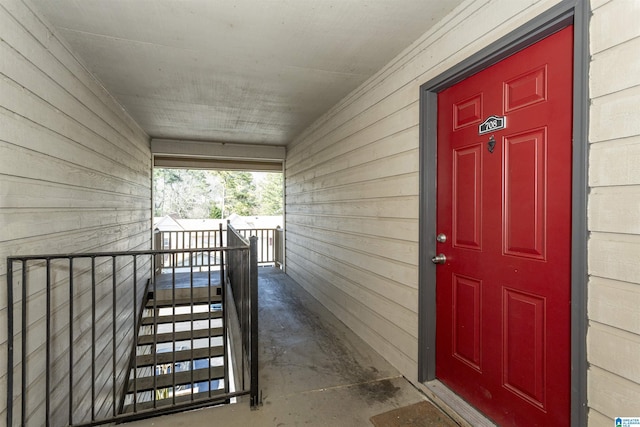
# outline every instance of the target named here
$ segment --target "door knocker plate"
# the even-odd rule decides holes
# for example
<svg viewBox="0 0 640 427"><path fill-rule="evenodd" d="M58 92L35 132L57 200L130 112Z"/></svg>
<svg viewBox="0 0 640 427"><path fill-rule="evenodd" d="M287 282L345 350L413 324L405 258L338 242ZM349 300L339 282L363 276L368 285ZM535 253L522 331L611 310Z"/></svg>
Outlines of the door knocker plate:
<svg viewBox="0 0 640 427"><path fill-rule="evenodd" d="M491 153L493 153L495 148L496 142L495 138L492 134L487 144L488 151Z"/></svg>

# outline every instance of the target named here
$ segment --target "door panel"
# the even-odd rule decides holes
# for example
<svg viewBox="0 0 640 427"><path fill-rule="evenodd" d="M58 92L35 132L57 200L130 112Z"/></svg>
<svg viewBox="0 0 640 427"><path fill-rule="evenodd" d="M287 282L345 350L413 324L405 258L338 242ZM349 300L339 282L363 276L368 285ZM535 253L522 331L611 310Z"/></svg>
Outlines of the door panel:
<svg viewBox="0 0 640 427"><path fill-rule="evenodd" d="M528 257L541 260L545 260L546 223L545 219L546 207L546 134L545 129L537 129L523 134L504 138L504 166L505 170L504 183L504 253L510 255Z"/></svg>
<svg viewBox="0 0 640 427"><path fill-rule="evenodd" d="M480 367L481 345L481 305L480 303L482 282L480 280L459 275L454 275L453 280L453 326L452 330L454 347L453 350L453 355L470 366L479 371Z"/></svg>
<svg viewBox="0 0 640 427"><path fill-rule="evenodd" d="M566 28L449 88L438 95L437 232L448 236L445 242L437 243L436 253L445 253L447 262L436 267L436 376L457 393L501 425L568 425L570 408L570 276L571 188L572 58L572 28ZM506 117L506 128L479 135L478 126L490 115Z"/></svg>
<svg viewBox="0 0 640 427"><path fill-rule="evenodd" d="M481 215L480 204L482 187L481 182L481 145L476 145L471 147L455 150L453 156L454 160L453 167L453 232L453 238L456 246L472 249L481 249Z"/></svg>

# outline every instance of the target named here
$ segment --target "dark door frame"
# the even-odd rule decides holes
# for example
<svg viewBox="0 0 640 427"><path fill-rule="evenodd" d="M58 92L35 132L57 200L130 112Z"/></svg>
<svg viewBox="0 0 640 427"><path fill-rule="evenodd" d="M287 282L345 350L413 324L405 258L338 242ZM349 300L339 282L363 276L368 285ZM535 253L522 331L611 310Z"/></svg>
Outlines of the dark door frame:
<svg viewBox="0 0 640 427"><path fill-rule="evenodd" d="M572 196L571 271L571 425L576 427L587 425L587 370L586 347L587 321L587 226L588 106L589 24L590 11L587 0L564 0L507 35L438 76L422 85L420 89L420 160L419 283L418 380L422 383L436 379L435 370L436 318L436 269L430 258L435 255L437 144L437 93L519 51L570 24L574 25L573 113Z"/></svg>

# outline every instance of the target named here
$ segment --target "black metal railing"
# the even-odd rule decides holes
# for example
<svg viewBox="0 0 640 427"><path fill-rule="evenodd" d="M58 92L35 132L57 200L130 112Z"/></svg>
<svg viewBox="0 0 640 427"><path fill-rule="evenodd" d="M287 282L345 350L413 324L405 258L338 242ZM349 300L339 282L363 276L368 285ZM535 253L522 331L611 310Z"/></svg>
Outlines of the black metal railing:
<svg viewBox="0 0 640 427"><path fill-rule="evenodd" d="M243 253L229 253L229 259L228 280L230 289L229 293L233 295L239 326L241 347L243 351L239 358L239 365L243 373L242 378L249 377L251 394L250 398L251 406L259 405L258 390L258 269L257 263L250 263L250 259L257 256L257 236L245 237L228 223L227 228L228 245L250 245L250 255Z"/></svg>
<svg viewBox="0 0 640 427"><path fill-rule="evenodd" d="M93 425L137 419L225 402L242 395L251 395L251 405L257 404L257 304L257 270L256 247L243 242L239 245L195 250L161 250L29 256L14 256L7 259L8 338L7 363L7 425ZM217 270L209 264L206 271L181 273L175 267L177 257L191 257L196 252L204 252L208 259L221 259L225 268ZM238 322L240 333L252 335L249 346L229 351L226 329L228 315L224 305L237 307ZM229 381L230 353L246 354L247 370L235 374L235 381ZM174 266L169 274L155 275L157 259L171 258ZM233 302L232 293L226 294L226 271L234 271L229 281L247 301ZM172 350L166 353L158 352L161 340ZM163 320L161 311L169 311L170 321ZM196 390L201 384L206 384L206 391ZM199 360L207 367L198 366Z"/></svg>
<svg viewBox="0 0 640 427"><path fill-rule="evenodd" d="M154 250L180 250L195 251L182 253L174 257L166 255L158 259L158 268L184 268L187 272L192 265L198 269L221 264L221 259L216 256L217 252L212 253L213 258L208 260L206 249L224 246L226 240L223 236L226 234L221 225L219 230L192 230L164 231L156 230L154 233Z"/></svg>
<svg viewBox="0 0 640 427"><path fill-rule="evenodd" d="M197 251L182 254L174 258L165 256L157 260L157 268L182 268L186 271L193 265L196 269L205 268L209 265L220 265L220 258L207 259L206 252L196 250L224 246L227 241L227 230L192 230L166 231L156 230L154 234L154 250L195 250ZM283 252L282 243L282 229L278 227L274 229L268 228L246 229L235 229L238 234L244 237L257 236L257 257L259 265L282 265Z"/></svg>

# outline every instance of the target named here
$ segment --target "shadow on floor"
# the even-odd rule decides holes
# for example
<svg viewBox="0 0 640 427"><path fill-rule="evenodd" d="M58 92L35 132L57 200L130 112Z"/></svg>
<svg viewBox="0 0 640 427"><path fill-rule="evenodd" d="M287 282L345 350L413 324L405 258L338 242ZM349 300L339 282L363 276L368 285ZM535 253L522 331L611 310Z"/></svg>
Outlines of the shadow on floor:
<svg viewBox="0 0 640 427"><path fill-rule="evenodd" d="M357 336L288 276L278 269L262 266L259 270L259 329L260 385L264 404L256 410L251 410L246 399L236 404L160 417L128 424L132 426L191 426L208 425L231 426L371 426L370 417L426 400L423 394L418 391L375 351ZM447 418L442 412L437 415Z"/></svg>

